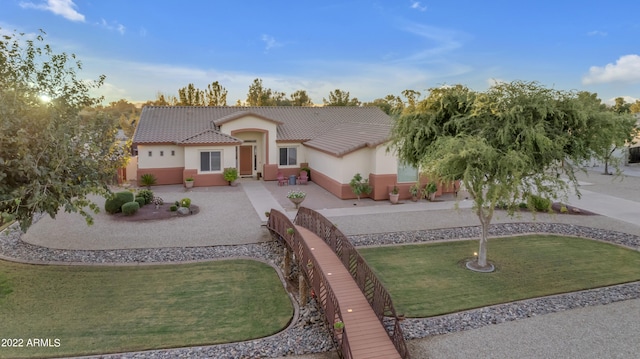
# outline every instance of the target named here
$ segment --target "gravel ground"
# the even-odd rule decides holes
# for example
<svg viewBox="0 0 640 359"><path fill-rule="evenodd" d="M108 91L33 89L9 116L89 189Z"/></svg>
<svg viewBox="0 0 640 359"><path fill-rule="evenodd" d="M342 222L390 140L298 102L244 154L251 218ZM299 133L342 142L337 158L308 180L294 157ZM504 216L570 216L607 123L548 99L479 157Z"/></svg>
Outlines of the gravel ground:
<svg viewBox="0 0 640 359"><path fill-rule="evenodd" d="M186 191L179 186L160 186L151 188L156 196L160 196L168 203L188 197L200 208L200 213L192 216L182 217L159 221L129 222L114 220L102 210L94 216L94 225L87 226L83 217L74 213L59 213L55 220L46 216L32 226L23 237L24 241L32 244L61 249L118 249L172 247L179 246L190 247L199 246L244 244L261 242L269 239L268 231L261 227L261 221L241 187L199 187ZM104 197L92 196L93 201L103 207Z"/></svg>

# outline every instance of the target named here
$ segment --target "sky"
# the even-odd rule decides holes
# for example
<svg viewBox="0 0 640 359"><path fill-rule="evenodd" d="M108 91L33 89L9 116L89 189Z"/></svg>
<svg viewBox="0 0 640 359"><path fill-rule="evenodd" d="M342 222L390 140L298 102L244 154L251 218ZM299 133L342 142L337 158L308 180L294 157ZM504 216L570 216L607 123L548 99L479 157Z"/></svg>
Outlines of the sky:
<svg viewBox="0 0 640 359"><path fill-rule="evenodd" d="M478 91L484 91L497 81L534 81L555 89L595 92L606 103L623 96L630 103L640 97L640 1L545 0L529 1L497 0L452 0L448 1L382 0L353 1L343 0L303 1L255 0L0 0L0 32L6 34L15 31L34 35L40 28L46 32L45 41L56 51L76 54L83 64L81 78L96 79L103 73L107 80L96 94L105 97L104 104L122 99L137 103L155 99L158 93L177 96L177 90L191 83L202 90L215 80L228 90L228 105L246 100L249 87L256 78L262 79L263 87L288 94L304 89L317 105L335 89L349 92L351 97L366 102L408 89L426 94L429 88L461 84Z"/></svg>

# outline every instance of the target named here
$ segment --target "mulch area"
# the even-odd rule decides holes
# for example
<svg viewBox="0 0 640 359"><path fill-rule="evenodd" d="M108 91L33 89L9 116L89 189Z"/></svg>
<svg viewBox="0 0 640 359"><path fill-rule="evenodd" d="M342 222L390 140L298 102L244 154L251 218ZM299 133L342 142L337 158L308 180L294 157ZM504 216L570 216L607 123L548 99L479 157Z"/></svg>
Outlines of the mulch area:
<svg viewBox="0 0 640 359"><path fill-rule="evenodd" d="M137 221L160 220L187 216L189 215L181 215L176 211L169 211L172 204L166 203L156 208L156 206L152 204L148 204L140 208L134 215L126 216L122 213L117 213L110 216L114 220L132 222ZM190 206L191 215L199 214L199 207L195 205Z"/></svg>
<svg viewBox="0 0 640 359"><path fill-rule="evenodd" d="M552 204L552 210L554 213L566 215L596 215L598 214L592 212L581 209L580 208L565 204L564 206L567 208L567 212L562 213L561 209L563 204L559 202L556 202Z"/></svg>

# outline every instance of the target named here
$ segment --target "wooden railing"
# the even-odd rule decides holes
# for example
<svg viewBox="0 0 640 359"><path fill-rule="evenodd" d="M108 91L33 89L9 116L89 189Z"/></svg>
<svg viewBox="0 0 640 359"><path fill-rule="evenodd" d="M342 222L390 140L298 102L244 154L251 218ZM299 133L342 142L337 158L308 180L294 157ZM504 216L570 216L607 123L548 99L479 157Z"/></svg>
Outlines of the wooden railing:
<svg viewBox="0 0 640 359"><path fill-rule="evenodd" d="M300 234L286 215L279 211L272 209L268 218L267 227L270 231L286 242L287 245L295 254L299 270L304 273L315 293L319 304L324 312L324 318L329 328L333 328L333 324L337 321L342 321L342 315L335 294L328 283L328 279L319 271L315 271L314 268L320 268L310 249L302 239ZM341 334L337 334L332 330L330 330L340 353L342 358L351 359L352 355L348 339L346 328Z"/></svg>
<svg viewBox="0 0 640 359"><path fill-rule="evenodd" d="M326 218L319 213L305 207L299 207L294 223L310 230L324 240L342 262L349 272L365 296L381 323L386 329L398 352L402 358L410 358L402 330L389 293L363 258L340 230ZM389 323L385 323L385 319L391 322L392 329L388 328Z"/></svg>

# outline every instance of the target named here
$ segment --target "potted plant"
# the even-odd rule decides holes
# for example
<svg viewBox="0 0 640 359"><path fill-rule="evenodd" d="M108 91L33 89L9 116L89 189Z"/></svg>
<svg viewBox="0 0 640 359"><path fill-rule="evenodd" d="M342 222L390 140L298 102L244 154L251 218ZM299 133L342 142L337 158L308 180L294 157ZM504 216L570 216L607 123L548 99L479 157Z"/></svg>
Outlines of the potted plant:
<svg viewBox="0 0 640 359"><path fill-rule="evenodd" d="M233 167L227 167L229 168L224 168L223 173L223 177L229 184L230 187L233 183L238 177L238 172L237 168Z"/></svg>
<svg viewBox="0 0 640 359"><path fill-rule="evenodd" d="M437 191L437 185L433 182L431 182L427 184L423 190L423 194L426 199L430 201L434 201L435 199L435 194Z"/></svg>
<svg viewBox="0 0 640 359"><path fill-rule="evenodd" d="M187 177L185 180L185 187L188 188L192 188L194 184L194 178L192 177Z"/></svg>
<svg viewBox="0 0 640 359"><path fill-rule="evenodd" d="M300 204L301 203L302 203L306 196L306 193L302 191L298 190L292 190L288 192L287 197L292 203L294 203L296 209L298 209Z"/></svg>
<svg viewBox="0 0 640 359"><path fill-rule="evenodd" d="M341 334L343 332L344 328L344 323L341 321L336 321L334 324L334 329L337 334Z"/></svg>
<svg viewBox="0 0 640 359"><path fill-rule="evenodd" d="M415 202L419 199L420 190L420 186L419 182L417 182L409 188L409 193L410 191L412 201Z"/></svg>
<svg viewBox="0 0 640 359"><path fill-rule="evenodd" d="M356 173L352 179L349 184L353 192L356 196L359 202L361 194L369 195L371 193L372 189L368 182L368 179L363 179L360 173Z"/></svg>
<svg viewBox="0 0 640 359"><path fill-rule="evenodd" d="M397 185L394 185L390 193L389 192L389 197L392 204L397 204L399 199L399 187L398 189Z"/></svg>

